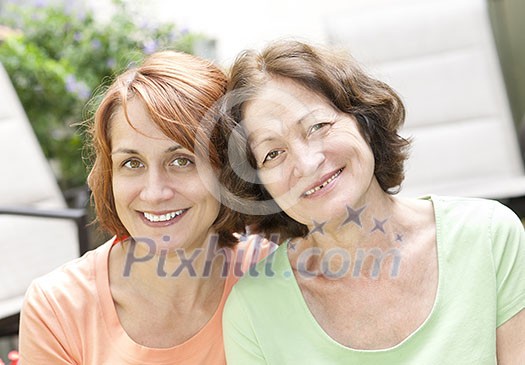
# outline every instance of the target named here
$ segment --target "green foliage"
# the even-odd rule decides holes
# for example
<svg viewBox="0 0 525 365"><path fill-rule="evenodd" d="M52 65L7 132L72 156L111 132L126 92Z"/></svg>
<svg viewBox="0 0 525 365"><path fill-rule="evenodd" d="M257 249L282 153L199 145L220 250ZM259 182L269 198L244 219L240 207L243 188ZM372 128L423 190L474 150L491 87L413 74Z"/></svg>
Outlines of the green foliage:
<svg viewBox="0 0 525 365"><path fill-rule="evenodd" d="M21 31L0 43L0 61L7 70L47 158L52 161L60 184L63 189L79 186L85 183L87 169L82 160L82 148L85 136L78 123L90 116L92 112L86 106L101 83L109 84L113 77L147 54L163 49L173 49L193 53L195 43L206 37L179 29L173 24L149 24L121 0L113 0L114 13L106 23L97 21L92 11L83 11L71 6L70 0L64 6L48 5L22 6L7 2L0 18L0 24Z"/></svg>

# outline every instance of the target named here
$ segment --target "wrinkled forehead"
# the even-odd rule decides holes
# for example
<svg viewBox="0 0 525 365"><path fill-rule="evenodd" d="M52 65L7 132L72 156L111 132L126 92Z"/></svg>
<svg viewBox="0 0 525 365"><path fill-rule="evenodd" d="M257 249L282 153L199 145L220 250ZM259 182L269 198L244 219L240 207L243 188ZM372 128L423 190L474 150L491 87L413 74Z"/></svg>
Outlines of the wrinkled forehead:
<svg viewBox="0 0 525 365"><path fill-rule="evenodd" d="M265 84L252 96L243 104L242 113L242 119L241 123L248 135L256 133L260 130L272 129L278 132L282 132L295 126L323 119L330 115L333 115L336 111L332 104L323 96L308 89L300 84L289 79L279 78L281 79L272 79Z"/></svg>

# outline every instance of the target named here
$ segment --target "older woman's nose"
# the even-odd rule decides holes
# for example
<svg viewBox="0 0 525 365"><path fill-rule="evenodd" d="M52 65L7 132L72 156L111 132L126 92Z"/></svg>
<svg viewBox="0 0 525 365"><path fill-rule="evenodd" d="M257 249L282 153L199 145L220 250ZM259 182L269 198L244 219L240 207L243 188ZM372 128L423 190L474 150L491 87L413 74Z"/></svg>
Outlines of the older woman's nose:
<svg viewBox="0 0 525 365"><path fill-rule="evenodd" d="M311 175L315 174L319 167L321 166L325 159L324 155L321 148L316 148L319 146L311 146L305 145L298 148L296 148L293 154L294 160L293 172L295 177L311 176Z"/></svg>
<svg viewBox="0 0 525 365"><path fill-rule="evenodd" d="M160 171L149 171L145 178L144 185L141 192L140 196L142 200L155 204L172 198L174 195L173 182L169 177L167 173Z"/></svg>

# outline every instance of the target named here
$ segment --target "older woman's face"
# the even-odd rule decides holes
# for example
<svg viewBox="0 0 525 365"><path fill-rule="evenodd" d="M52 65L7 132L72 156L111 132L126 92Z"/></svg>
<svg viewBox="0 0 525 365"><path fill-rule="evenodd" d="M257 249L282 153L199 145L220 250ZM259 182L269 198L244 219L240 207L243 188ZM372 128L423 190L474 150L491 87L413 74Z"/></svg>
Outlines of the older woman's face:
<svg viewBox="0 0 525 365"><path fill-rule="evenodd" d="M134 127L129 125L121 107L111 121L112 170L113 176L112 184L117 214L132 237L152 239L158 247L176 248L181 247L199 247L205 244L209 231L219 212L220 205L207 188L206 176L196 169L196 158L194 154L163 134L152 121L141 101L133 98L128 104L128 114Z"/></svg>
<svg viewBox="0 0 525 365"><path fill-rule="evenodd" d="M346 206L357 208L361 207L365 195L374 179L374 159L371 149L361 134L356 119L339 111L323 98L288 79L277 78L269 81L257 95L255 99L244 105L243 125L249 137L249 145L256 159L259 177L264 186L284 211L295 220L308 226L313 226L314 220L319 223L346 216Z"/></svg>

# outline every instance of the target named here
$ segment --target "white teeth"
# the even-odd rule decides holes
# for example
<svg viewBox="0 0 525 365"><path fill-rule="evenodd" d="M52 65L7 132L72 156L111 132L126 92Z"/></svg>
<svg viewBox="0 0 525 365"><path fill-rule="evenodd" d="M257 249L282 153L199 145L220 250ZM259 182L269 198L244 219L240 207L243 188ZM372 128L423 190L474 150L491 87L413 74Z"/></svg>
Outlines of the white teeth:
<svg viewBox="0 0 525 365"><path fill-rule="evenodd" d="M340 169L332 176L322 184L314 188L309 190L304 193L305 196L308 196L316 192L325 187L335 179L341 173L343 169Z"/></svg>
<svg viewBox="0 0 525 365"><path fill-rule="evenodd" d="M145 218L148 220L152 222L162 222L170 220L181 214L185 211L184 209L172 212L161 215L160 216L145 212L143 213Z"/></svg>

